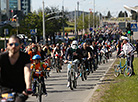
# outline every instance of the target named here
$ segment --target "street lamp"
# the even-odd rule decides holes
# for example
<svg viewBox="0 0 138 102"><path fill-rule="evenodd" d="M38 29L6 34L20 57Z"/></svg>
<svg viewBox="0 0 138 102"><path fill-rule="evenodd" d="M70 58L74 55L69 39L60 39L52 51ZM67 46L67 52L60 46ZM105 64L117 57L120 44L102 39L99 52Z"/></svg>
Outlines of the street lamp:
<svg viewBox="0 0 138 102"><path fill-rule="evenodd" d="M93 17L93 30L95 27L95 0L94 0L93 4L94 8Z"/></svg>
<svg viewBox="0 0 138 102"><path fill-rule="evenodd" d="M62 9L63 19L62 24L63 22L63 40L65 43L64 36L65 35L64 28L64 0L62 2Z"/></svg>
<svg viewBox="0 0 138 102"><path fill-rule="evenodd" d="M44 7L44 0L43 0L42 4L43 2L43 44L45 45L46 44L45 39L46 41L45 32L45 20Z"/></svg>

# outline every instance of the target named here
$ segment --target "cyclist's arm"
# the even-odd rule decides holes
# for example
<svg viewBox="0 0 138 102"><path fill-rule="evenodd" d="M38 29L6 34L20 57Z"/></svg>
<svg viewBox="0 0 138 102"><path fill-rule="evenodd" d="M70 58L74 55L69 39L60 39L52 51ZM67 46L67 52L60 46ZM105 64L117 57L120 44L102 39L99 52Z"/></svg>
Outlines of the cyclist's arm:
<svg viewBox="0 0 138 102"><path fill-rule="evenodd" d="M91 57L91 55L89 51L88 53L88 59L92 58Z"/></svg>
<svg viewBox="0 0 138 102"><path fill-rule="evenodd" d="M31 87L31 83L30 74L31 76L30 67L30 63L28 64L26 64L24 68L24 76L26 85L26 89L32 88Z"/></svg>
<svg viewBox="0 0 138 102"><path fill-rule="evenodd" d="M67 48L65 55L65 59L68 60L69 48Z"/></svg>

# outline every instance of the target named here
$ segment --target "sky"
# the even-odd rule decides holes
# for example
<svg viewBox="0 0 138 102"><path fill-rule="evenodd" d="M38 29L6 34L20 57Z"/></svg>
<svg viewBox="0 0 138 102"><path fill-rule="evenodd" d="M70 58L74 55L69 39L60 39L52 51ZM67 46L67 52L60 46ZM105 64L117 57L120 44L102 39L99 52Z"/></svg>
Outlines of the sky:
<svg viewBox="0 0 138 102"><path fill-rule="evenodd" d="M95 0L95 11L97 11L101 13L103 14L101 15L107 15L107 12L110 11L113 17L114 16L118 16L118 13L121 11L126 11L123 6L124 5L126 5L132 7L138 6L138 0ZM46 8L47 6L49 7L53 6L59 8L60 10L62 9L62 5L64 5L65 10L71 11L75 11L73 10L77 9L77 2L79 2L79 10L81 10L88 11L89 13L89 9L92 9L93 12L94 8L94 0L44 0L45 3ZM32 11L37 10L40 8L42 8L42 2L43 0L34 0L30 1L32 2ZM128 14L130 15L129 11Z"/></svg>

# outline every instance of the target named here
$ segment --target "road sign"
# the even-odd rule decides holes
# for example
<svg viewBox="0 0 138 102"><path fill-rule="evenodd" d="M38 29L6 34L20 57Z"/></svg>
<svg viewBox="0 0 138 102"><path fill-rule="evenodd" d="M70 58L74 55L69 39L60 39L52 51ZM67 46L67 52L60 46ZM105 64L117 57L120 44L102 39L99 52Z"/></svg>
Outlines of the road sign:
<svg viewBox="0 0 138 102"><path fill-rule="evenodd" d="M30 33L31 35L35 35L36 34L35 29L30 29Z"/></svg>
<svg viewBox="0 0 138 102"><path fill-rule="evenodd" d="M94 29L92 27L88 30L92 31Z"/></svg>
<svg viewBox="0 0 138 102"><path fill-rule="evenodd" d="M8 29L4 29L4 34L6 35L10 34L9 33Z"/></svg>
<svg viewBox="0 0 138 102"><path fill-rule="evenodd" d="M131 24L131 30L134 30L132 31L137 32L137 28L138 30L137 25L138 24Z"/></svg>

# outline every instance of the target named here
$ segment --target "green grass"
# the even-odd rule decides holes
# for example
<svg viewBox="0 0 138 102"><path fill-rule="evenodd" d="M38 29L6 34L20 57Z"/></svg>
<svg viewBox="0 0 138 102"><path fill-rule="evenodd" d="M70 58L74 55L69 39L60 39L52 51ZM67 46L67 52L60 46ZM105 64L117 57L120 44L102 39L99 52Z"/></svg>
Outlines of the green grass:
<svg viewBox="0 0 138 102"><path fill-rule="evenodd" d="M121 75L117 78L115 78L116 82L117 83L114 83L110 84L109 89L110 90L106 90L104 96L102 96L103 102L138 102L138 58L135 58L133 64L134 62L134 70L136 74L135 76L132 76L129 78L124 77L124 75ZM118 63L117 61L116 63Z"/></svg>

